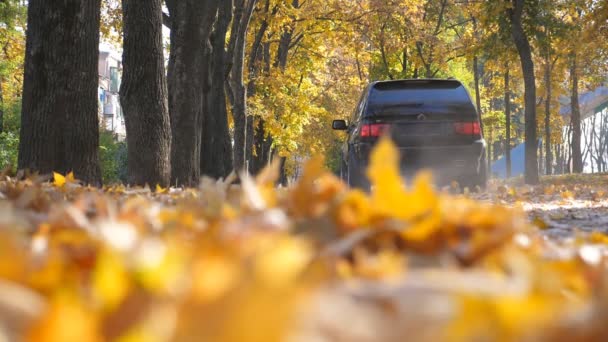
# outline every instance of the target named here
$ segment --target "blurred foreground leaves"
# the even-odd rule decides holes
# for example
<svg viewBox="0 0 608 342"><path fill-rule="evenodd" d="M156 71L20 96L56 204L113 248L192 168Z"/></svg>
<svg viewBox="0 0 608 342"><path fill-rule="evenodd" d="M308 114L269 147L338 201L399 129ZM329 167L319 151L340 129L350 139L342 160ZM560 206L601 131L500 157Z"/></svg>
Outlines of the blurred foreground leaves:
<svg viewBox="0 0 608 342"><path fill-rule="evenodd" d="M402 184L397 168L397 150L385 139L375 150L368 173L374 186L371 194L349 189L338 179L323 169L321 160L309 161L299 182L289 189L274 189L278 165L271 166L255 179L242 174L240 186L232 185L233 177L221 182L204 179L198 189L131 188L119 186L97 189L79 185L74 175L54 175L54 182L34 177L20 182L3 175L0 184L0 340L62 341L412 341L608 341L608 329L603 320L608 312L607 235L578 233L572 239L550 240L530 222L523 210L511 205L524 196L554 196L566 202L570 197L558 184L529 189L510 185L495 185L492 202L482 196L454 195L433 189L429 174L421 173L412 184Z"/></svg>

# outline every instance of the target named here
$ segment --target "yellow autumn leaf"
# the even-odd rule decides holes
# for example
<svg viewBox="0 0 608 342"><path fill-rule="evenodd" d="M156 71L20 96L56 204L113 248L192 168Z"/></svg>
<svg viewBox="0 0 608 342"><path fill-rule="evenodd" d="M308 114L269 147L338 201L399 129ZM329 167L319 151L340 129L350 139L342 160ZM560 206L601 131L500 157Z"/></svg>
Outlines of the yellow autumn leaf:
<svg viewBox="0 0 608 342"><path fill-rule="evenodd" d="M574 197L574 193L572 191L568 190L561 192L561 197L564 199L573 199Z"/></svg>
<svg viewBox="0 0 608 342"><path fill-rule="evenodd" d="M32 326L26 340L33 342L79 342L86 341L93 342L102 341L99 326L99 321L92 311L86 308L80 300L69 294L60 294L51 300L50 306L44 316Z"/></svg>
<svg viewBox="0 0 608 342"><path fill-rule="evenodd" d="M162 187L158 184L156 184L155 191L156 194L163 194L168 192L168 188L164 188Z"/></svg>
<svg viewBox="0 0 608 342"><path fill-rule="evenodd" d="M235 260L226 255L208 253L203 256L194 264L192 281L194 294L199 301L208 302L217 300L235 286L239 276L239 269Z"/></svg>
<svg viewBox="0 0 608 342"><path fill-rule="evenodd" d="M65 176L59 173L55 172L53 172L53 176L54 180L53 184L57 187L62 187L67 184L71 184L76 183L76 180L73 172L70 172L66 175Z"/></svg>
<svg viewBox="0 0 608 342"><path fill-rule="evenodd" d="M370 158L370 163L367 172L372 188L371 203L375 215L383 217L391 217L404 219L407 218L406 211L407 196L404 188L403 181L399 172L399 154L396 148L388 137L383 137L379 142L373 151Z"/></svg>
<svg viewBox="0 0 608 342"><path fill-rule="evenodd" d="M54 181L53 184L58 187L61 187L66 184L66 177L65 177L59 173L55 172L53 172Z"/></svg>
<svg viewBox="0 0 608 342"><path fill-rule="evenodd" d="M93 290L96 298L104 310L111 311L115 309L123 300L127 295L131 286L125 266L121 261L118 255L108 251L104 251L97 257L97 261L93 273Z"/></svg>
<svg viewBox="0 0 608 342"><path fill-rule="evenodd" d="M432 218L435 223L438 219L438 207L439 201L438 196L432 185L432 176L430 172L426 171L421 172L416 176L411 189L407 189L400 174L399 159L399 153L397 149L388 137L383 137L372 153L371 160L368 170L368 175L372 185L371 204L373 215L378 217L395 218L416 223ZM426 224L425 230L431 229L435 224Z"/></svg>
<svg viewBox="0 0 608 342"><path fill-rule="evenodd" d="M348 192L337 206L334 216L336 223L341 230L346 233L350 232L358 228L366 227L369 223L370 217L370 203L368 197L360 190L356 189Z"/></svg>
<svg viewBox="0 0 608 342"><path fill-rule="evenodd" d="M66 180L68 183L72 183L76 182L76 181L73 171L70 171L66 176Z"/></svg>
<svg viewBox="0 0 608 342"><path fill-rule="evenodd" d="M603 244L607 244L608 246L608 235L604 233L597 231L595 231L591 233L589 237L589 241L593 243Z"/></svg>
<svg viewBox="0 0 608 342"><path fill-rule="evenodd" d="M382 280L386 280L397 279L405 273L406 267L406 259L404 255L394 250L383 250L375 255L367 255L355 254L355 263L353 270L356 275L367 279ZM338 271L344 272L342 269Z"/></svg>
<svg viewBox="0 0 608 342"><path fill-rule="evenodd" d="M279 288L287 285L295 281L298 275L302 272L312 259L313 253L312 247L309 242L303 239L288 237L276 239L273 244L274 246L262 252L259 256L255 265L256 274L262 282L272 287Z"/></svg>
<svg viewBox="0 0 608 342"><path fill-rule="evenodd" d="M175 289L183 278L180 277L186 266L184 258L187 256L187 249L181 249L176 245L165 245L162 241L152 238L146 238L138 247L135 253L134 262L134 275L138 282L148 291L155 294L161 294L169 292Z"/></svg>

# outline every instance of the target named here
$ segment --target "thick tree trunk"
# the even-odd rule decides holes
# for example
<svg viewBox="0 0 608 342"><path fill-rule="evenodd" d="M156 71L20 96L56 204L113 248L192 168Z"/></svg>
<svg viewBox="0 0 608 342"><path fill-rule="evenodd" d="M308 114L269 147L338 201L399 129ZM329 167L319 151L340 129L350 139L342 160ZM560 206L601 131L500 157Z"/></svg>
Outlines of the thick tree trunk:
<svg viewBox="0 0 608 342"><path fill-rule="evenodd" d="M279 68L284 73L287 64L289 53L290 46L292 42L293 36L293 32L294 28L285 27L282 35L281 35L277 51L277 55L276 60L274 66Z"/></svg>
<svg viewBox="0 0 608 342"><path fill-rule="evenodd" d="M247 116L247 122L245 158L248 165L249 172L255 175L259 170L261 153L260 148L261 141L259 141L260 137L264 138L263 126L264 128L264 120L260 117ZM254 39L249 55L248 66L249 80L247 86L247 98L255 96L257 78L260 72L260 65L263 60L263 50L264 46L263 41L269 26L268 20L265 17L261 22ZM263 16L267 16L270 11L270 0L265 1ZM274 15L278 9L277 5L272 14Z"/></svg>
<svg viewBox="0 0 608 342"><path fill-rule="evenodd" d="M123 77L120 92L121 105L124 111L127 134L129 183L140 185L168 185L170 180L170 152L171 138L167 99L167 85L165 75L162 33L162 0L123 0L123 23L124 27L123 60Z"/></svg>
<svg viewBox="0 0 608 342"><path fill-rule="evenodd" d="M572 149L572 173L583 173L583 163L581 147L581 116L579 102L579 97L578 88L579 84L577 66L577 58L576 53L572 54L572 59L570 71L571 83L571 112L572 134L572 139L571 143Z"/></svg>
<svg viewBox="0 0 608 342"><path fill-rule="evenodd" d="M265 124L264 120L260 119L257 125L255 133L255 149L256 155L252 162L252 173L255 174L259 173L263 168L269 164L271 158L270 155L272 144L272 137L266 135Z"/></svg>
<svg viewBox="0 0 608 342"><path fill-rule="evenodd" d="M275 63L275 67L279 68L281 72L285 72L288 60L289 52L290 47L292 43L294 27L285 27L280 39L279 44L277 51L277 55ZM280 157L280 171L279 184L286 186L288 185L287 173L285 168L286 164L286 157ZM293 4L296 9L299 4L299 0L293 0Z"/></svg>
<svg viewBox="0 0 608 342"><path fill-rule="evenodd" d="M506 70L504 74L504 85L505 119L506 134L505 149L506 167L506 171L507 179L511 177L512 170L511 151L511 112L510 89L510 78L508 64Z"/></svg>
<svg viewBox="0 0 608 342"><path fill-rule="evenodd" d="M255 135L256 157L254 158L253 169L252 173L256 174L271 162L272 158L272 152L273 138L266 131L266 123L262 118L258 118L259 122ZM267 76L270 72L271 68L271 61L270 44L269 42L265 42L262 47L262 52L261 57L263 64L263 71Z"/></svg>
<svg viewBox="0 0 608 342"><path fill-rule="evenodd" d="M246 160L247 146L246 142L247 128L247 112L246 103L247 91L243 80L243 76L245 60L245 50L247 33L251 17L257 0L235 0L234 19L231 34L231 40L229 50L229 57L232 57L231 73L229 82L232 94L231 103L234 122L234 166L236 170L240 172L246 168Z"/></svg>
<svg viewBox="0 0 608 342"><path fill-rule="evenodd" d="M544 143L545 151L545 165L546 175L550 175L553 173L552 166L551 139L551 101L552 97L551 78L551 65L549 60L547 59L546 63L545 72L546 95L545 106L545 139Z"/></svg>
<svg viewBox="0 0 608 342"><path fill-rule="evenodd" d="M209 64L211 80L210 90L206 106L207 110L203 112L202 142L201 149L201 174L215 178L224 178L233 170L231 140L228 129L226 95L225 86L227 81L226 72L226 60L227 56L225 44L228 28L232 20L232 10L233 4L232 0L224 0L220 6L217 19L211 41L212 45L211 59Z"/></svg>
<svg viewBox="0 0 608 342"><path fill-rule="evenodd" d="M30 0L28 7L28 21L21 129L19 152L19 168L46 173L54 171L65 173L73 170L76 177L89 184L101 185L101 175L98 155L99 135L98 110L98 57L100 14L100 0L59 0L55 1L41 0Z"/></svg>
<svg viewBox="0 0 608 342"><path fill-rule="evenodd" d="M205 53L210 54L209 38L219 4L219 0L177 0L169 7L171 22L171 47L168 72L169 108L171 120L172 139L171 150L172 184L191 186L198 184L200 176L201 156L202 126L205 92L210 93L207 69L209 60L205 61Z"/></svg>
<svg viewBox="0 0 608 342"><path fill-rule="evenodd" d="M512 32L512 36L519 54L524 80L525 123L525 182L528 184L538 184L539 180L538 167L538 159L537 155L538 149L538 145L536 129L536 91L534 67L531 48L527 37L522 25L522 17L524 4L524 0L513 0L514 8L508 9L511 21Z"/></svg>
<svg viewBox="0 0 608 342"><path fill-rule="evenodd" d="M288 179L286 169L286 164L287 158L285 157L279 157L280 159L280 174L278 183L283 186L288 186Z"/></svg>
<svg viewBox="0 0 608 342"><path fill-rule="evenodd" d="M246 131L245 154L245 161L246 167L249 172L253 174L251 167L253 163L253 148L255 136L254 137L255 131L255 117L251 115L246 115Z"/></svg>

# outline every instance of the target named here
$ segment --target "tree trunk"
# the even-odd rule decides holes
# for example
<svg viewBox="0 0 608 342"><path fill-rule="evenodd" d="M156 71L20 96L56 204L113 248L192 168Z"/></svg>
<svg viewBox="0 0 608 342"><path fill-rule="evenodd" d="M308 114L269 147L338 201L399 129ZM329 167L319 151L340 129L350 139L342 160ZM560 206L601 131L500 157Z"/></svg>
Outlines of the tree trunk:
<svg viewBox="0 0 608 342"><path fill-rule="evenodd" d="M207 68L205 64L205 53L210 54L209 38L219 4L219 0L180 0L169 6L171 22L171 47L168 72L169 108L171 119L172 140L171 151L172 184L191 186L197 185L200 177L201 157L202 126L205 92L210 92Z"/></svg>
<svg viewBox="0 0 608 342"><path fill-rule="evenodd" d="M127 135L128 159L128 182L132 184L153 186L157 184L165 186L170 182L170 156L171 138L167 99L167 85L165 75L162 33L162 0L122 0L124 29L123 58L123 76L120 92L120 99L124 112Z"/></svg>
<svg viewBox="0 0 608 342"><path fill-rule="evenodd" d="M249 172L253 174L251 167L253 163L253 148L255 141L254 142L255 136L254 137L255 129L255 117L248 114L246 117L246 131L245 154L245 162L246 168Z"/></svg>
<svg viewBox="0 0 608 342"><path fill-rule="evenodd" d="M270 150L272 146L272 137L268 136L266 132L264 119L258 118L259 121L256 128L255 135L255 147L256 155L253 159L252 168L252 174L257 174L265 167L269 164L271 158L270 155Z"/></svg>
<svg viewBox="0 0 608 342"><path fill-rule="evenodd" d="M572 133L572 173L583 173L583 164L581 146L581 116L579 102L579 97L578 88L579 84L577 66L577 58L576 53L572 53L572 62L570 71L571 83L571 111Z"/></svg>
<svg viewBox="0 0 608 342"><path fill-rule="evenodd" d="M257 0L235 0L234 20L232 27L229 55L232 59L231 71L229 84L232 92L232 113L234 121L234 166L237 171L243 171L246 167L245 163L246 153L247 118L246 97L247 91L243 79L243 75L245 60L245 50L247 33L251 17Z"/></svg>
<svg viewBox="0 0 608 342"><path fill-rule="evenodd" d="M480 75L478 62L478 58L475 56L473 59L473 69L474 77L475 91L475 95L476 105L480 122L481 130L483 134L484 129L483 125L482 116L481 102L480 95Z"/></svg>
<svg viewBox="0 0 608 342"><path fill-rule="evenodd" d="M524 80L525 124L525 182L528 184L538 184L539 180L537 156L538 148L538 144L536 130L536 91L534 66L531 49L528 39L522 25L522 17L524 4L524 0L513 0L514 6L508 10L511 20L512 36L519 54Z"/></svg>
<svg viewBox="0 0 608 342"><path fill-rule="evenodd" d="M271 150L273 142L273 138L266 131L266 125L265 120L260 117L255 135L256 156L254 159L252 174L256 174L269 164L272 158L272 154ZM270 43L266 42L262 44L262 51L261 56L263 64L263 71L267 76L270 72L271 68L271 62Z"/></svg>
<svg viewBox="0 0 608 342"><path fill-rule="evenodd" d="M573 135L572 122L572 117L568 126L567 137L568 135L567 141L569 141L567 153L567 159L566 166L567 164L567 169L566 173L571 174L572 172L572 155L573 151L572 144Z"/></svg>
<svg viewBox="0 0 608 342"><path fill-rule="evenodd" d="M76 0L66 1L30 0L28 8L28 22L19 154L19 169L27 169L43 173L55 171L63 173L73 171L76 177L88 184L101 185L101 175L98 156L99 136L98 109L98 70L100 14L100 0Z"/></svg>
<svg viewBox="0 0 608 342"><path fill-rule="evenodd" d="M475 89L476 104L480 125L480 129L484 137L485 135L485 131L483 123L482 116L480 86L480 79L481 77L479 67L479 63L476 55L473 59L473 69ZM487 169L491 169L492 159L491 151L492 149L488 142L486 150L486 156L485 160L487 165Z"/></svg>
<svg viewBox="0 0 608 342"><path fill-rule="evenodd" d="M555 152L557 160L556 164L555 174L556 174L560 175L564 173L564 165L562 153L562 144L557 144L557 146L555 146Z"/></svg>
<svg viewBox="0 0 608 342"><path fill-rule="evenodd" d="M283 186L288 186L288 179L286 169L286 164L287 158L285 157L279 157L280 159L280 168L279 166L280 174L278 183Z"/></svg>
<svg viewBox="0 0 608 342"><path fill-rule="evenodd" d="M233 169L231 139L228 128L226 95L225 86L227 82L226 71L226 62L227 56L225 43L228 29L232 20L232 10L233 4L232 0L224 0L219 7L218 15L212 37L212 49L208 66L211 79L210 89L203 114L202 138L200 162L202 175L212 177L216 179L226 177Z"/></svg>
<svg viewBox="0 0 608 342"><path fill-rule="evenodd" d="M553 173L552 166L551 141L551 101L552 97L551 78L551 65L549 60L547 59L546 63L545 74L546 93L545 108L545 140L544 144L545 150L545 163L546 175L550 175Z"/></svg>
<svg viewBox="0 0 608 342"><path fill-rule="evenodd" d="M506 70L504 74L504 86L505 91L504 95L505 109L505 116L506 138L505 147L506 169L506 174L507 178L510 178L512 174L511 147L511 112L510 89L510 77L509 73L508 64L506 66Z"/></svg>
<svg viewBox="0 0 608 342"><path fill-rule="evenodd" d="M248 168L251 174L256 175L263 167L264 150L265 128L264 119L258 116L247 118L246 159L248 162ZM257 78L260 73L261 64L264 60L264 50L268 43L264 43L263 40L269 27L268 19L264 18L261 22L252 45L248 63L249 79L247 86L247 98L255 96ZM263 16L267 16L270 12L270 0L265 1ZM273 17L279 9L276 5L272 12ZM268 71L264 70L267 75L270 70L268 67Z"/></svg>
<svg viewBox="0 0 608 342"><path fill-rule="evenodd" d="M285 27L283 33L280 38L278 47L277 52L277 58L275 62L275 67L279 67L282 73L286 69L288 59L290 46L292 42L293 36L293 27Z"/></svg>

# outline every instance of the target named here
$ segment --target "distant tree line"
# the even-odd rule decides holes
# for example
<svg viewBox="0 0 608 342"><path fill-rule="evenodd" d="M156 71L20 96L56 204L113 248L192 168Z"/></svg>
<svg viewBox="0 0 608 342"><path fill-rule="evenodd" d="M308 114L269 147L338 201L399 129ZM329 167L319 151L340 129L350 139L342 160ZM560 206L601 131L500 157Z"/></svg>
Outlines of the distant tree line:
<svg viewBox="0 0 608 342"><path fill-rule="evenodd" d="M361 1L357 7L344 0L61 0L57 1L31 0L27 3L27 37L23 48L3 37L19 37L21 30L14 30L10 19L18 15L13 9L26 6L19 0L0 1L0 18L8 35L0 35L9 62L25 56L19 77L17 63L0 62L0 105L9 98L21 98L18 168L42 173L74 171L78 178L89 184L101 185L97 91L98 83L97 68L100 34L117 33L123 49L123 78L120 95L127 131L127 183L195 186L201 176L224 177L234 170L256 173L274 158L280 158L283 183L289 173L295 174L300 161L316 153L332 154L341 138L326 128L333 118L347 118L363 85L371 80L384 79L456 76L473 91L489 145L487 162L492 162L502 151L510 165L510 149L521 133L526 144L526 182L538 182L539 170L549 174L560 171L582 172L585 156L604 147L584 147L582 134L599 134L582 126L579 93L605 82L608 48L601 36L607 33L608 4L591 0L512 0L490 1L402 0L387 2ZM557 113L559 95L570 97L571 114L567 123ZM1 105L0 121L15 110ZM170 32L168 48L163 42L163 27ZM562 135L562 126L570 127L570 134ZM13 85L22 79L22 89ZM537 144L542 136L544 150ZM6 144L15 144L14 136Z"/></svg>

